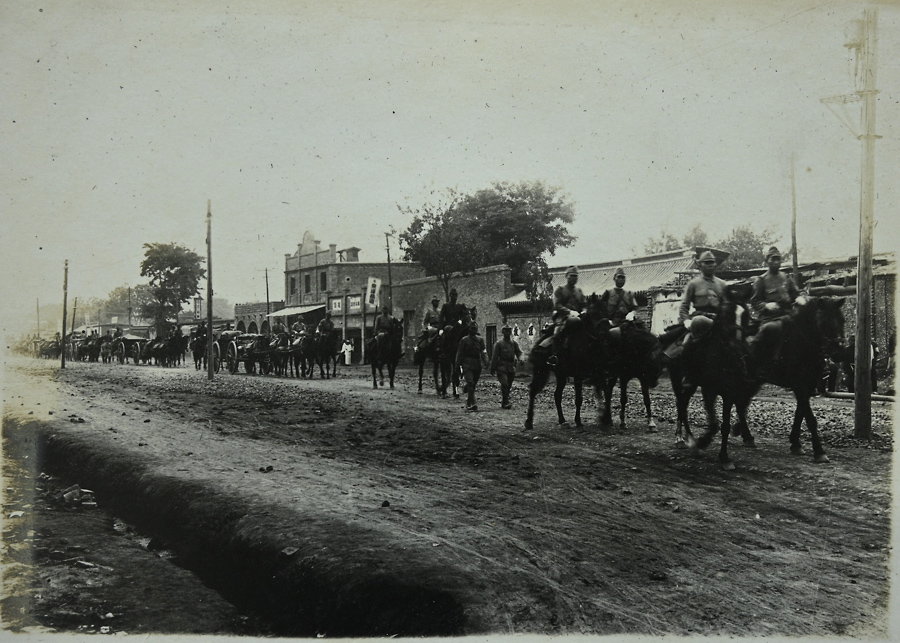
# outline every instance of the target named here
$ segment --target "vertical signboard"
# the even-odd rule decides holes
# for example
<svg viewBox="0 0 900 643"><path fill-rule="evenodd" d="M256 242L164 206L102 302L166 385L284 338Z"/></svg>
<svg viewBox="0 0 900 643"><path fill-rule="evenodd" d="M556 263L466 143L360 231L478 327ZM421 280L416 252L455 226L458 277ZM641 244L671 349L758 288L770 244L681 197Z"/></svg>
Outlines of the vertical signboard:
<svg viewBox="0 0 900 643"><path fill-rule="evenodd" d="M381 286L382 280L375 277L369 277L367 282L366 297L366 306L377 308L379 305Z"/></svg>

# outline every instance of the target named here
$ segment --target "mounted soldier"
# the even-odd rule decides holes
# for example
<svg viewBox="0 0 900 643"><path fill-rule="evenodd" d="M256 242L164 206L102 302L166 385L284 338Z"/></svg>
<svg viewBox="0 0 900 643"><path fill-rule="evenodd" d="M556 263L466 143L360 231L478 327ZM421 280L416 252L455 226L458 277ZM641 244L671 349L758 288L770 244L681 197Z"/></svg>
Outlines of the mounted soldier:
<svg viewBox="0 0 900 643"><path fill-rule="evenodd" d="M331 311L326 311L325 316L319 323L317 327L317 333L321 335L329 335L334 331L335 327L333 320L331 318Z"/></svg>
<svg viewBox="0 0 900 643"><path fill-rule="evenodd" d="M373 338L370 342L379 350L382 348L388 335L391 331L393 326L393 318L390 314L390 309L388 305L383 305L381 314L375 319L373 325Z"/></svg>
<svg viewBox="0 0 900 643"><path fill-rule="evenodd" d="M471 320L468 308L457 301L458 295L456 288L451 288L449 292L449 301L442 306L440 312L438 320L439 328L445 329L449 326L453 327L460 326L466 328Z"/></svg>
<svg viewBox="0 0 900 643"><path fill-rule="evenodd" d="M621 336L621 329L625 321L634 321L633 313L638 307L632 291L624 289L626 278L624 269L620 267L614 273L614 287L603 292L600 299L601 305L612 327L611 338L616 339Z"/></svg>
<svg viewBox="0 0 900 643"><path fill-rule="evenodd" d="M439 333L440 325L440 313L438 306L440 299L435 295L431 300L432 308L425 313L423 321L423 328L418 340L417 350L425 348L428 342L433 342Z"/></svg>
<svg viewBox="0 0 900 643"><path fill-rule="evenodd" d="M782 257L777 247L771 246L766 254L766 263L768 270L756 280L750 300L750 306L758 317L760 324L758 332L749 344L750 351L757 365L768 364L777 360L783 329L783 321L800 294L798 289L791 276L785 274L780 271Z"/></svg>
<svg viewBox="0 0 900 643"><path fill-rule="evenodd" d="M678 322L690 330L686 343L707 336L715 319L721 315L723 305L727 300L726 285L724 281L714 275L719 262L710 250L704 250L696 260L700 273L689 282L683 294L679 311Z"/></svg>
<svg viewBox="0 0 900 643"><path fill-rule="evenodd" d="M303 335L307 334L307 328L303 321L301 316L292 324L291 329L292 334L296 336Z"/></svg>
<svg viewBox="0 0 900 643"><path fill-rule="evenodd" d="M570 266L566 272L566 283L556 288L553 294L554 311L553 315L552 338L548 341L546 335L550 334L550 329L545 327L545 337L537 344L543 348L550 344L553 353L547 360L549 364L555 365L557 361L557 355L565 348L567 337L577 330L581 323L581 314L586 308L586 302L583 292L577 285L579 274L577 266Z"/></svg>
<svg viewBox="0 0 900 643"><path fill-rule="evenodd" d="M277 336L281 335L286 334L287 330L281 318L277 318L272 328L272 333Z"/></svg>

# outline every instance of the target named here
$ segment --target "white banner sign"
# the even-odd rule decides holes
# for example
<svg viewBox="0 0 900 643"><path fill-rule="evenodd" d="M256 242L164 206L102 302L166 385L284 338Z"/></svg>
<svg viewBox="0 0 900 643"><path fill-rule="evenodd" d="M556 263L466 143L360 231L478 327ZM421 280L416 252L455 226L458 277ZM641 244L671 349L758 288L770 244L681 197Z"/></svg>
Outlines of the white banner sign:
<svg viewBox="0 0 900 643"><path fill-rule="evenodd" d="M379 303L381 286L381 279L373 277L369 277L367 282L366 297L366 304L371 307L378 307Z"/></svg>

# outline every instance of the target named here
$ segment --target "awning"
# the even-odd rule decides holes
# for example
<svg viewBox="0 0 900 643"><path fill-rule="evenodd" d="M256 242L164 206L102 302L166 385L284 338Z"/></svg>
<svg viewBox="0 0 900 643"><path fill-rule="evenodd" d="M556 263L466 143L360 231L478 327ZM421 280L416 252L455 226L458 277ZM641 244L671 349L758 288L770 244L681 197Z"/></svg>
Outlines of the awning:
<svg viewBox="0 0 900 643"><path fill-rule="evenodd" d="M317 305L304 306L285 308L267 315L267 317L285 317L297 315L302 315L307 313L325 308L325 304L319 304Z"/></svg>

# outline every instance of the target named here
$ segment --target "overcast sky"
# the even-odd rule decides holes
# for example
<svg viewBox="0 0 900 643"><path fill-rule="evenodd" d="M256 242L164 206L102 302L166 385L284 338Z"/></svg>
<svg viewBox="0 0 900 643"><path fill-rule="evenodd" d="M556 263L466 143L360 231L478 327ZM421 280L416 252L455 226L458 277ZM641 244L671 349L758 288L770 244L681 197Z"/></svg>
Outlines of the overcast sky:
<svg viewBox="0 0 900 643"><path fill-rule="evenodd" d="M325 245L361 247L361 261L385 261L385 230L409 225L396 204L419 205L449 186L468 193L499 181L539 180L561 188L575 205L577 244L549 259L551 266L626 258L664 230L680 237L699 222L715 240L739 225L773 226L780 245L790 246L791 156L795 155L800 261L858 253L861 143L819 99L854 92L854 57L845 44L849 21L862 17L864 4L844 1L594 1L510 2L479 1L221 2L6 0L0 6L2 187L3 326L15 317L33 318L35 303L62 302L63 259L69 259L69 297L104 297L116 286L138 284L144 242L179 242L205 256L206 200L212 200L215 294L236 303L265 300L264 270L268 267L273 300L283 297L284 254L293 253L307 228ZM898 114L900 110L900 7L879 5L878 140L875 251L893 250L900 235ZM859 134L859 103L848 104L845 115Z"/></svg>

